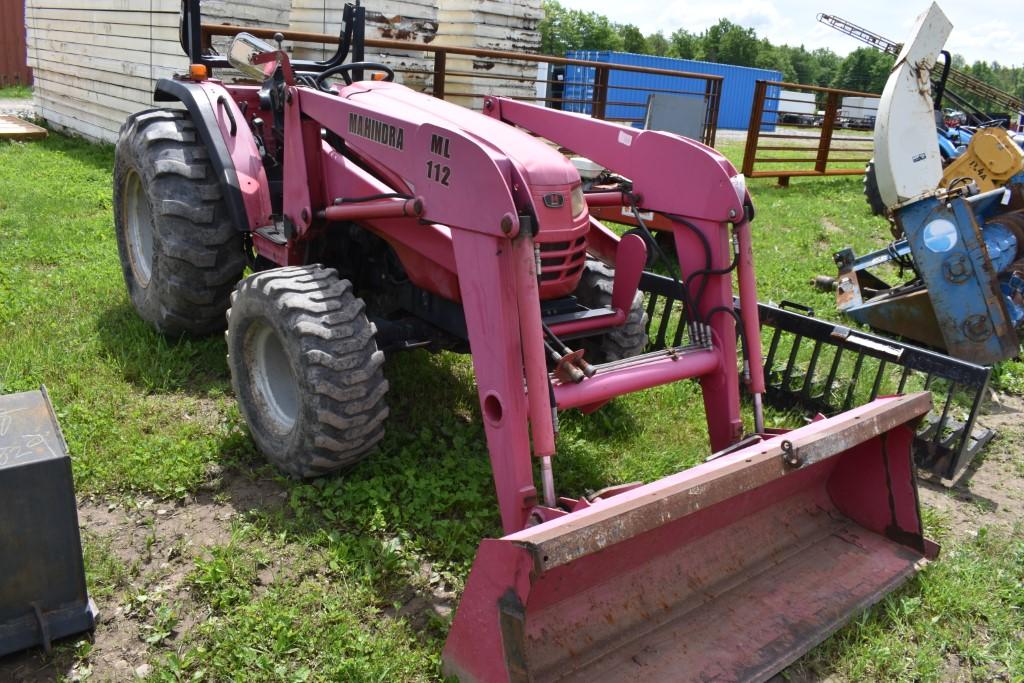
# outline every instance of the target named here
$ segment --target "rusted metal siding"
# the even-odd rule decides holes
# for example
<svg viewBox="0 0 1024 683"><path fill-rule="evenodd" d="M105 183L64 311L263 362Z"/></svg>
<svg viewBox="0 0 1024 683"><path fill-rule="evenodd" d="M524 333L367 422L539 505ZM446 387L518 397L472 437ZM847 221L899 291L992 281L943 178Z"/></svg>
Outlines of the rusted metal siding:
<svg viewBox="0 0 1024 683"><path fill-rule="evenodd" d="M27 85L32 83L32 70L27 66L25 8L24 0L0 0L0 87L16 85Z"/></svg>

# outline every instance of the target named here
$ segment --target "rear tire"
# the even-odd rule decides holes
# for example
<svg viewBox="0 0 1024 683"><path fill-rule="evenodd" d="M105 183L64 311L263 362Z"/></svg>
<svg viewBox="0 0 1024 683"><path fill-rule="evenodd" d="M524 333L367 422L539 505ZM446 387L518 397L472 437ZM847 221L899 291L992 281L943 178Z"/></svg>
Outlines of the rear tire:
<svg viewBox="0 0 1024 683"><path fill-rule="evenodd" d="M374 326L366 318L363 301L353 295L351 282L339 279L336 271L318 265L272 269L250 276L237 285L227 315L228 363L237 400L258 449L278 468L297 478L314 477L356 464L368 454L383 437L388 408L385 401L388 384L383 374L384 353L377 349Z"/></svg>
<svg viewBox="0 0 1024 683"><path fill-rule="evenodd" d="M172 110L149 110L130 116L121 129L116 148L113 195L115 227L122 269L130 300L139 315L166 336L204 335L222 330L231 290L242 274L245 264L242 235L230 220L220 186L206 151L187 112Z"/></svg>
<svg viewBox="0 0 1024 683"><path fill-rule="evenodd" d="M872 159L868 163L865 169L863 180L863 193L871 210L873 215L884 216L888 215L888 210L882 199L878 185L874 160Z"/></svg>
<svg viewBox="0 0 1024 683"><path fill-rule="evenodd" d="M583 338L579 343L585 351L585 359L591 363L602 363L629 357L642 353L648 344L648 336L646 332L647 319L642 292L638 291L635 295L629 312L623 325L599 336ZM575 296L580 303L588 308L599 308L611 305L614 276L614 270L596 260L587 260Z"/></svg>

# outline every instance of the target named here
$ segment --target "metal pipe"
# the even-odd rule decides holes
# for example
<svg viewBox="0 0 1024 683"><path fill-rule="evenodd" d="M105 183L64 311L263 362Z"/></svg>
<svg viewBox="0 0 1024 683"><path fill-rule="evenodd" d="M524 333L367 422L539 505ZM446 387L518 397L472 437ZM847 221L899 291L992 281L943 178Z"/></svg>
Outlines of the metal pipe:
<svg viewBox="0 0 1024 683"><path fill-rule="evenodd" d="M554 433L549 396L550 381L547 374L537 269L532 238L528 231L523 231L517 239L510 240L514 255L515 293L518 307L522 348L527 388L528 409L534 455L539 457L550 456L555 454Z"/></svg>
<svg viewBox="0 0 1024 683"><path fill-rule="evenodd" d="M415 217L423 214L423 200L417 197L405 200L401 199L390 199L368 202L356 202L330 206L318 213L318 217L330 221L353 221L380 218L407 217Z"/></svg>
<svg viewBox="0 0 1024 683"><path fill-rule="evenodd" d="M588 206L597 206L608 207L625 206L629 203L621 191L603 191L601 192L589 192L584 195ZM635 201L640 202L639 195Z"/></svg>
<svg viewBox="0 0 1024 683"><path fill-rule="evenodd" d="M753 394L754 418L754 432L758 434L764 433L764 414L762 400L762 394L758 393Z"/></svg>
<svg viewBox="0 0 1024 683"><path fill-rule="evenodd" d="M584 382L577 384L560 384L553 386L558 408L562 410L603 402L622 395L688 378L702 377L716 370L721 363L720 354L715 350L699 350L680 356L666 356L662 359L637 366L625 366L611 371L601 366L596 375Z"/></svg>
<svg viewBox="0 0 1024 683"><path fill-rule="evenodd" d="M753 263L751 228L749 221L745 220L735 226L735 234L739 250L739 258L737 269L741 315L747 349L747 357L750 367L750 392L756 396L765 392L763 368L763 359L758 315L756 285Z"/></svg>
<svg viewBox="0 0 1024 683"><path fill-rule="evenodd" d="M542 456L541 461L542 487L545 505L552 508L557 507L557 499L555 493L552 460L552 456Z"/></svg>

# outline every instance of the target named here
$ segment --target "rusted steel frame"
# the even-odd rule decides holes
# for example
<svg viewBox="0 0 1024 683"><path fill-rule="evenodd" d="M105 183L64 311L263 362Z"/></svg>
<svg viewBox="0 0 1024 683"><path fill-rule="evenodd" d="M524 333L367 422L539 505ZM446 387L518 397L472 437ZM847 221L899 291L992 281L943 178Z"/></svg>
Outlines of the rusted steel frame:
<svg viewBox="0 0 1024 683"><path fill-rule="evenodd" d="M708 80L706 83L706 93L707 101L704 137L703 143L713 147L715 143L717 134L717 124L720 105L722 84L721 80Z"/></svg>
<svg viewBox="0 0 1024 683"><path fill-rule="evenodd" d="M813 157L759 157L755 159L756 164L768 163L766 164L789 163L813 163L817 164L819 160L817 156ZM827 161L830 163L866 163L871 157L842 158L828 157ZM827 175L827 173L817 172L821 175Z"/></svg>
<svg viewBox="0 0 1024 683"><path fill-rule="evenodd" d="M841 169L830 169L824 173L813 170L790 170L768 171L755 171L749 174L744 174L748 177L774 177L778 178L801 177L818 177L829 176L852 175L862 176L864 172L863 169L856 168Z"/></svg>
<svg viewBox="0 0 1024 683"><path fill-rule="evenodd" d="M445 95L447 52L439 49L434 52L433 79L432 92L433 96L439 99L444 99Z"/></svg>
<svg viewBox="0 0 1024 683"><path fill-rule="evenodd" d="M700 477L691 477L674 485L661 481L656 494L642 497L627 497L623 500L611 499L576 527L551 530L542 526L516 533L507 538L530 550L539 571L566 564L712 505L734 497L785 475L792 470L783 460L782 442L774 440L745 450L749 455ZM931 409L931 396L926 391L881 401L857 408L836 417L828 434L812 433L802 439L795 433L789 441L805 467L842 452L854 445L922 417Z"/></svg>
<svg viewBox="0 0 1024 683"><path fill-rule="evenodd" d="M837 89L820 86L807 85L781 81L764 81L768 86L777 86L785 89L802 90L823 93L834 93L841 96L855 96L876 98L880 97L877 93L873 93L851 90Z"/></svg>
<svg viewBox="0 0 1024 683"><path fill-rule="evenodd" d="M749 121L742 167L742 173L747 176L751 176L754 171L758 144L764 111L764 105L767 89L767 81L756 80Z"/></svg>
<svg viewBox="0 0 1024 683"><path fill-rule="evenodd" d="M595 71L591 105L592 107L591 114L594 118L601 119L605 119L608 92L609 74L609 69L607 65L603 65L600 67L596 67Z"/></svg>
<svg viewBox="0 0 1024 683"><path fill-rule="evenodd" d="M819 141L819 145L818 158L815 170L822 174L825 174L828 162L828 156L832 141L832 137L838 113L839 96L837 92L829 92L827 98L826 103L825 116L822 125Z"/></svg>
<svg viewBox="0 0 1024 683"><path fill-rule="evenodd" d="M442 51L452 54L542 63L591 67L612 67L618 70L699 79L707 81L721 81L724 77L713 75L673 70L629 65L611 65L607 63L537 54L444 45L422 44L398 40L366 38L365 47L418 52L435 52ZM202 23L202 32L209 35L232 36L244 31L261 38L272 38L277 33L281 33L285 40L303 42L336 44L339 36L332 34L224 24Z"/></svg>

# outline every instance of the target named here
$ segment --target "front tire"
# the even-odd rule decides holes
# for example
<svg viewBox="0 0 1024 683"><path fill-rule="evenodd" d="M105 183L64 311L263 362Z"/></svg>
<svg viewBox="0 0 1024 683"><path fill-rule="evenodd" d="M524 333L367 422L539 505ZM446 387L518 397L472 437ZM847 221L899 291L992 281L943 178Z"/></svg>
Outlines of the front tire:
<svg viewBox="0 0 1024 683"><path fill-rule="evenodd" d="M122 270L131 303L141 317L167 336L193 335L200 336L222 330L231 290L242 274L245 264L242 235L230 220L223 194L207 153L187 112L172 110L149 110L130 116L121 129L116 147L113 196L115 227Z"/></svg>
<svg viewBox="0 0 1024 683"><path fill-rule="evenodd" d="M603 363L630 357L642 353L648 344L648 336L646 332L647 319L642 292L638 291L635 295L626 319L622 325L602 335L583 339L579 341L585 352L585 359L591 363ZM611 305L614 276L614 270L598 261L588 259L575 294L578 302L590 309L605 307Z"/></svg>
<svg viewBox="0 0 1024 683"><path fill-rule="evenodd" d="M366 318L363 301L353 295L351 282L339 279L336 270L314 266L277 268L252 275L238 284L227 313L228 363L237 400L258 449L279 469L297 478L315 477L350 466L364 458L384 436L384 423L389 412L385 400L388 384L383 375L384 354L377 349L374 326Z"/></svg>
<svg viewBox="0 0 1024 683"><path fill-rule="evenodd" d="M872 158L866 166L863 179L863 193L873 215L884 216L888 215L888 210L882 199L878 185L874 160Z"/></svg>

